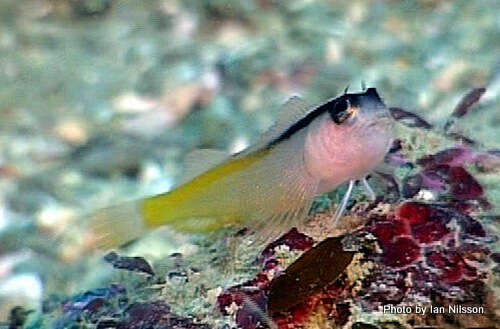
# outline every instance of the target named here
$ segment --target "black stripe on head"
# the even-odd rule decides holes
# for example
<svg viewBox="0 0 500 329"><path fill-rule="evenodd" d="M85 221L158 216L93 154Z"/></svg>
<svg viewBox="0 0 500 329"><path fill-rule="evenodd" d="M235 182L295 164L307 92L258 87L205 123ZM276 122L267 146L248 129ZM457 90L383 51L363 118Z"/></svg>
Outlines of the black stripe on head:
<svg viewBox="0 0 500 329"><path fill-rule="evenodd" d="M365 92L359 93L346 93L334 99L330 99L325 103L316 107L306 115L294 123L277 138L270 142L269 146L273 146L283 141L288 139L297 132L306 127L316 118L322 114L328 111L333 114L337 111L345 110L345 104L347 100L351 106L360 106L364 99L368 99L373 101L382 102L382 101L375 88L368 88Z"/></svg>
<svg viewBox="0 0 500 329"><path fill-rule="evenodd" d="M303 117L294 123L287 129L277 138L270 142L269 146L273 146L289 138L297 132L306 127L316 118L326 111L327 111L327 108L323 108L324 105L322 105L309 112L306 116Z"/></svg>

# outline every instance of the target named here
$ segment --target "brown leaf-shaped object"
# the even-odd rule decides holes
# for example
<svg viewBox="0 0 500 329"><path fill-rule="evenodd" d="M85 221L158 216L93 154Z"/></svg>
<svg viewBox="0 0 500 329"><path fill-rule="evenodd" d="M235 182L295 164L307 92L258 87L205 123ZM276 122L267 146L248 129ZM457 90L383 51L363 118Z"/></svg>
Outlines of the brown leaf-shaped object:
<svg viewBox="0 0 500 329"><path fill-rule="evenodd" d="M399 121L405 125L409 127L421 128L429 130L433 127L432 125L422 118L416 114L398 107L390 107L389 111L394 120Z"/></svg>
<svg viewBox="0 0 500 329"><path fill-rule="evenodd" d="M341 241L343 236L339 237L331 237L324 240L316 246L303 254L280 275L271 282L268 298L268 312L271 314L278 312L285 311L303 301L310 296L318 292L329 284L335 281L351 262L355 252L343 250Z"/></svg>
<svg viewBox="0 0 500 329"><path fill-rule="evenodd" d="M465 95L461 100L454 110L452 116L459 118L467 114L472 107L474 105L475 105L486 91L486 90L483 86L482 88L478 88L474 89Z"/></svg>

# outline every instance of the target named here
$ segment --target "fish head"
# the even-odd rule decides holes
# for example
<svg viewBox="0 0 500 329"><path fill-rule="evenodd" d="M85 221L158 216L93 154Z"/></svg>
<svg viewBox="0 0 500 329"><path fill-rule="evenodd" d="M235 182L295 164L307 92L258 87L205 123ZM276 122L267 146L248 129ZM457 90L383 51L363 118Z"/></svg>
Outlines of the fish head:
<svg viewBox="0 0 500 329"><path fill-rule="evenodd" d="M346 93L323 104L323 114L311 126L306 141L306 164L310 173L328 182L326 184L330 189L348 180L360 178L376 167L383 159L390 147L393 137L392 126L393 122L388 109L375 88L370 88L360 93Z"/></svg>

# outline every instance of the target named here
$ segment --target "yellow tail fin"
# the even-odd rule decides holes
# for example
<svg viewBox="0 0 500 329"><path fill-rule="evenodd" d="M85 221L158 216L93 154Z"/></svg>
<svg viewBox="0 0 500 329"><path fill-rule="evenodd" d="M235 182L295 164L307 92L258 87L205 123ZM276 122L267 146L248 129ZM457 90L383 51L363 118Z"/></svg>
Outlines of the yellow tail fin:
<svg viewBox="0 0 500 329"><path fill-rule="evenodd" d="M122 245L145 234L150 230L143 224L143 219L140 201L133 201L101 209L90 215L89 226L90 242L96 247L102 249L107 249Z"/></svg>
<svg viewBox="0 0 500 329"><path fill-rule="evenodd" d="M221 179L247 168L265 154L260 152L220 164L186 183L169 192L139 200L102 209L93 214L90 221L91 241L99 248L107 248L116 247L143 235L152 229L164 225L168 225L179 230L191 232L208 232L232 223L242 221L241 210L243 205L237 202L228 202L219 196L228 195L228 189L239 182L232 179L223 184ZM211 198L211 194L220 197Z"/></svg>

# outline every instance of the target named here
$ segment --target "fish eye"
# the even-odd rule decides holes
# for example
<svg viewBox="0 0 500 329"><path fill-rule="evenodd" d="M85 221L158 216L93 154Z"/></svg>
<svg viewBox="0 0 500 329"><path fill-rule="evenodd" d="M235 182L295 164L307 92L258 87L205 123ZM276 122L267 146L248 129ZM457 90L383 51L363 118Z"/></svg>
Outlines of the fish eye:
<svg viewBox="0 0 500 329"><path fill-rule="evenodd" d="M332 119L336 124L340 124L342 123L349 118L352 113L353 112L349 110L350 108L350 101L346 97L342 97L339 101L334 104L333 108L329 110L330 115Z"/></svg>

